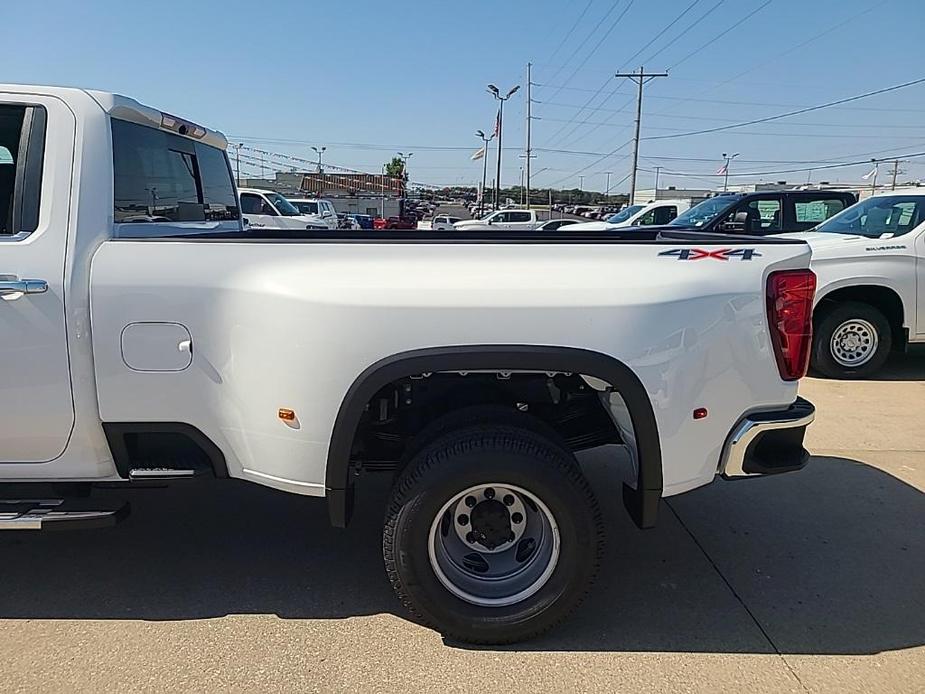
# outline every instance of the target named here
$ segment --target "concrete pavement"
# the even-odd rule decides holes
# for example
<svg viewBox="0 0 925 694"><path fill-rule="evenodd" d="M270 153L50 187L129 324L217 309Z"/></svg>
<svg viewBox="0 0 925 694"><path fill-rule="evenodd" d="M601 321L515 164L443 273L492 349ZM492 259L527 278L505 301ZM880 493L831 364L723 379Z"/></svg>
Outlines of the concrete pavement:
<svg viewBox="0 0 925 694"><path fill-rule="evenodd" d="M595 591L571 620L540 640L505 648L476 648L449 642L410 621L393 596L381 566L379 535L387 479L369 478L361 488L358 516L347 531L328 528L324 504L236 482L212 482L165 490L131 491L133 515L117 529L27 536L1 534L0 675L4 691L474 691L577 691L922 692L925 682L925 357L898 358L882 380L859 383L806 380L802 390L820 410L808 440L816 458L799 474L750 481L720 482L664 502L658 528L644 532L633 529L618 499L623 468L602 450L583 455L582 462L599 490L609 530L608 557Z"/></svg>

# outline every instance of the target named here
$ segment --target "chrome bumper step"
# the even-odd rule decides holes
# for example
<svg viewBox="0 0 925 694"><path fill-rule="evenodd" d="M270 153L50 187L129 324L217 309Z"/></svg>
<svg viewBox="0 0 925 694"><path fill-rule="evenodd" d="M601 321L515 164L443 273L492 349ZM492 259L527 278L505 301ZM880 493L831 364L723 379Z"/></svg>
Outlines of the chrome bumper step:
<svg viewBox="0 0 925 694"><path fill-rule="evenodd" d="M100 528L113 526L127 516L130 510L129 503L121 502L113 505L90 499L0 499L0 530L48 530Z"/></svg>

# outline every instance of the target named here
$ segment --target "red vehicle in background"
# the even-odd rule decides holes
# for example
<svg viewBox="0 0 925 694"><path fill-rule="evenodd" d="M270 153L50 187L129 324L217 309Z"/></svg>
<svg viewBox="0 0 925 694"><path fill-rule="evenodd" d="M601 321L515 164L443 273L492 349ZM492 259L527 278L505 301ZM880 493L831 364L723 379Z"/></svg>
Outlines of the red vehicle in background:
<svg viewBox="0 0 925 694"><path fill-rule="evenodd" d="M387 220L381 217L377 216L373 218L373 229L377 230L381 230L387 228Z"/></svg>
<svg viewBox="0 0 925 694"><path fill-rule="evenodd" d="M396 216L391 216L385 219L377 216L373 221L373 229L387 229L410 230L417 229L417 220Z"/></svg>

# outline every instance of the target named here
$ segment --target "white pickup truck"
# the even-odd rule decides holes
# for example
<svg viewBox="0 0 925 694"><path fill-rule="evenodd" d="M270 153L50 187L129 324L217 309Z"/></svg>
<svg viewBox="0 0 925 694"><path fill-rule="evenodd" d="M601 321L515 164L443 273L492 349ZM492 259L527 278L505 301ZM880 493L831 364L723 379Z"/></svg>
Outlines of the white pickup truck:
<svg viewBox="0 0 925 694"><path fill-rule="evenodd" d="M243 227L222 134L114 94L65 88L0 85L0 377L0 530L109 525L128 511L94 490L157 485L198 476L241 479L295 494L326 498L332 524L343 527L351 517L355 487L370 473L395 475L382 535L386 572L401 600L421 620L456 638L485 643L513 642L546 630L576 606L594 578L603 548L600 502L580 467L574 452L610 443L611 460L633 462L623 501L638 527L654 525L661 499L725 478L749 477L800 469L809 459L801 441L815 410L796 393L808 359L814 277L804 241L648 231L621 233L249 230Z"/></svg>
<svg viewBox="0 0 925 694"><path fill-rule="evenodd" d="M601 221L585 222L570 227L570 231L613 230L625 227L640 226L667 225L681 213L689 209L690 205L689 201L680 200L661 200L642 205L631 205Z"/></svg>
<svg viewBox="0 0 925 694"><path fill-rule="evenodd" d="M489 214L479 219L457 221L452 225L456 230L465 231L470 231L490 229L495 230L535 230L542 222L539 218L536 210L514 209L503 209Z"/></svg>
<svg viewBox="0 0 925 694"><path fill-rule="evenodd" d="M863 378L874 374L883 366L891 351L904 349L908 344L925 343L925 188L913 188L871 196L845 209L809 231L782 235L807 241L813 250L812 267L818 277L814 323L813 367L827 376L842 378Z"/></svg>

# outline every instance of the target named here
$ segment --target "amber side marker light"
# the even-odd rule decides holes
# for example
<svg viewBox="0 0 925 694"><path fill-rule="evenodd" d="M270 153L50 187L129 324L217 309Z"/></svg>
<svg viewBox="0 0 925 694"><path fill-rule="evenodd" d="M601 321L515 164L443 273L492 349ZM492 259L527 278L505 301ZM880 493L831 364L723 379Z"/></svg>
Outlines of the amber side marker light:
<svg viewBox="0 0 925 694"><path fill-rule="evenodd" d="M293 410L286 408L280 408L278 411L278 416L281 420L286 421L295 421L295 413Z"/></svg>
<svg viewBox="0 0 925 694"><path fill-rule="evenodd" d="M708 416L708 412L707 408L698 408L693 411L692 415L694 420L698 420L706 418Z"/></svg>

